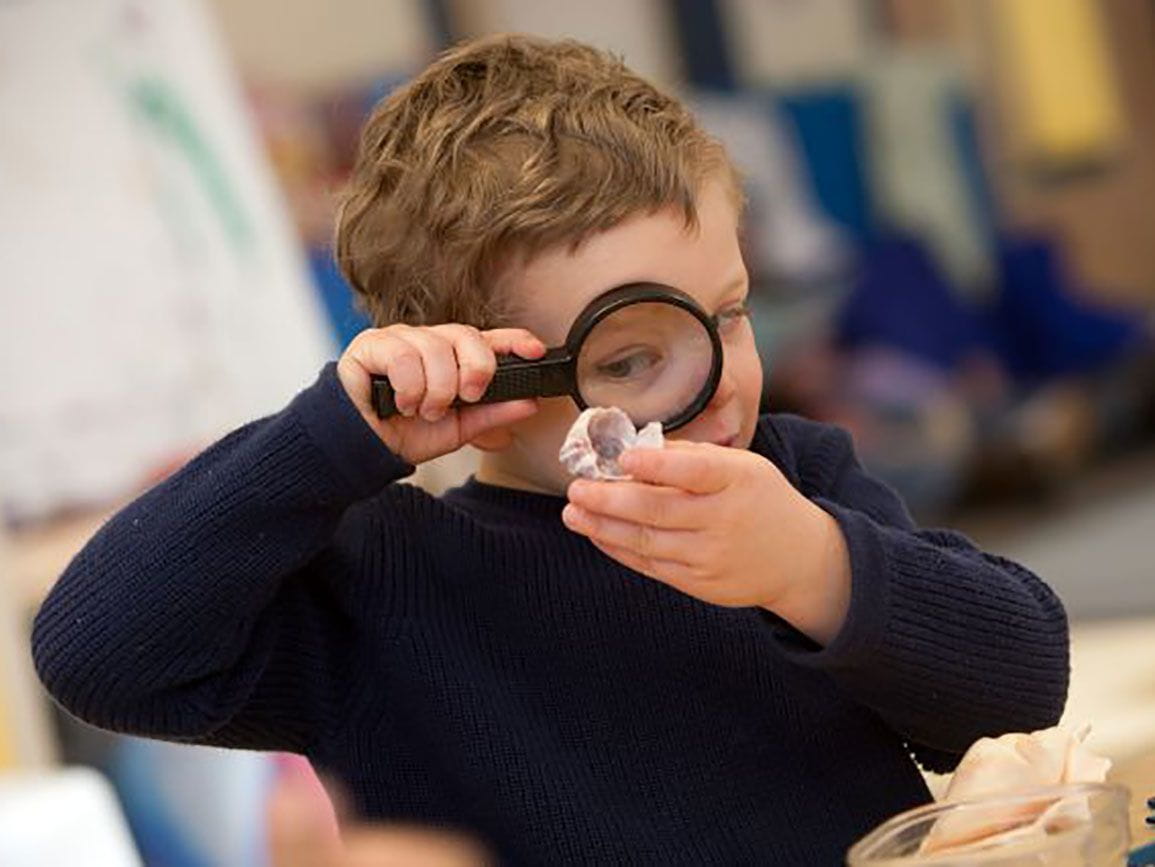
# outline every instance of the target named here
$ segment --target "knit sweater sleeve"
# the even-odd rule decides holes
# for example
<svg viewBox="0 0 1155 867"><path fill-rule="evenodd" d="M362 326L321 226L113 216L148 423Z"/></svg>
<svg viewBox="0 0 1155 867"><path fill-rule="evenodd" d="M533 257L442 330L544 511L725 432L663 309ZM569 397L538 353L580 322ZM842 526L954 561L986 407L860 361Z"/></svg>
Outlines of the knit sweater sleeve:
<svg viewBox="0 0 1155 867"><path fill-rule="evenodd" d="M349 508L413 470L381 444L347 398L331 364L284 411L235 430L114 516L69 564L36 616L32 640L33 658L43 683L63 708L97 727L176 740L250 748L302 750L330 720L348 663L347 594L340 584L358 579L333 540L364 507Z"/></svg>
<svg viewBox="0 0 1155 867"><path fill-rule="evenodd" d="M1069 674L1069 641L1066 615L1058 598L1034 573L1009 560L980 550L960 532L916 527L900 498L883 483L866 473L857 460L848 434L835 427L789 418L778 423L801 490L836 519L847 541L852 575L851 602L843 628L830 644L821 649L781 623L776 624L786 653L798 663L824 669L849 693L874 710L907 740L916 756L928 770L948 771L976 738L1013 731L1029 731L1057 724L1065 705Z"/></svg>

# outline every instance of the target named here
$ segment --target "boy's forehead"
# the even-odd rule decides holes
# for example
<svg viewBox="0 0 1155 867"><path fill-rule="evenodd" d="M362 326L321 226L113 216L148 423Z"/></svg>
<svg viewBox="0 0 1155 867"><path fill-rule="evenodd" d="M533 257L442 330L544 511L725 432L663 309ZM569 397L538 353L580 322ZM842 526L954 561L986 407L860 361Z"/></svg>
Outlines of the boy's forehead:
<svg viewBox="0 0 1155 867"><path fill-rule="evenodd" d="M704 190L698 204L698 224L688 228L681 210L670 209L631 218L572 249L567 245L549 249L512 267L501 282L515 325L529 329L552 346L561 342L582 309L601 294L623 284L635 282L656 282L672 285L696 298L707 310L723 299L717 297L745 275L737 237L737 213L730 197Z"/></svg>

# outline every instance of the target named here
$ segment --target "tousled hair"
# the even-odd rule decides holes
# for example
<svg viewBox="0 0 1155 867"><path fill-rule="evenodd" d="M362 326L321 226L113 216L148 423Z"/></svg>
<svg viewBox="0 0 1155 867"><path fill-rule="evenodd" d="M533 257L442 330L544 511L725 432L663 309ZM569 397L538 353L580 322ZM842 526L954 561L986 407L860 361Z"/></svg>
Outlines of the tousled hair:
<svg viewBox="0 0 1155 867"><path fill-rule="evenodd" d="M630 70L617 57L575 41L504 35L466 42L442 54L416 78L381 101L363 129L357 161L340 206L335 251L342 270L374 325L460 322L484 328L504 324L511 300L498 297L493 287L502 270L512 262L560 243L575 249L591 234L610 228L631 216L673 206L683 214L688 229L696 225L695 198L705 178L722 169L738 189L735 172L720 144L704 132L685 106Z"/></svg>

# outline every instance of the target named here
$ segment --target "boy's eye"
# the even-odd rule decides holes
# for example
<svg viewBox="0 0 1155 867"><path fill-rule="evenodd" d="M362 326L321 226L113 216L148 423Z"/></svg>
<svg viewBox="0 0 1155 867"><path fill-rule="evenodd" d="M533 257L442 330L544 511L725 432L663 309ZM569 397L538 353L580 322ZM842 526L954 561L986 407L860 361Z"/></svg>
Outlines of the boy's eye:
<svg viewBox="0 0 1155 867"><path fill-rule="evenodd" d="M725 334L734 330L738 324L749 316L750 310L747 304L743 303L726 309L716 314L714 318L717 327L720 333Z"/></svg>
<svg viewBox="0 0 1155 867"><path fill-rule="evenodd" d="M599 363L595 369L599 376L609 379L621 381L640 376L654 367L661 359L660 353L650 348L638 348L611 360Z"/></svg>

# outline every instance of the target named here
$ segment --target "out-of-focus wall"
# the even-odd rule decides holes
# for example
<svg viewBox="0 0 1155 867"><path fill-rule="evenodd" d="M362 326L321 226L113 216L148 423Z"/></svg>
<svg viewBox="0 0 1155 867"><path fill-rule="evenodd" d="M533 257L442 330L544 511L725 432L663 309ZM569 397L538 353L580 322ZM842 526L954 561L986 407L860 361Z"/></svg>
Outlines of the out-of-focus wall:
<svg viewBox="0 0 1155 867"><path fill-rule="evenodd" d="M310 88L345 86L351 82L373 80L385 70L415 69L423 65L434 48L421 3L410 0L291 0L210 0L209 4L215 14L234 59L246 79L268 84Z"/></svg>
<svg viewBox="0 0 1155 867"><path fill-rule="evenodd" d="M1118 159L1098 170L1061 180L1044 180L1025 171L1020 159L1025 131L1006 80L1006 58L1001 56L994 18L999 0L887 0L886 8L891 30L905 42L932 46L951 45L968 61L977 83L983 129L991 158L988 163L1004 217L1015 227L1053 229L1062 236L1071 265L1080 281L1105 298L1155 301L1155 222L1150 219L1150 204L1155 198L1155 39L1155 4L1123 0L1096 0L1094 6L1111 53L1108 60L1125 119L1123 147ZM1046 0L1036 0L1040 15L1046 15Z"/></svg>
<svg viewBox="0 0 1155 867"><path fill-rule="evenodd" d="M553 38L570 37L622 54L636 71L666 85L676 83L680 72L675 53L669 50L675 39L664 0L578 0L565 3L553 3L540 0L455 0L450 4L463 37L506 31L524 32Z"/></svg>
<svg viewBox="0 0 1155 867"><path fill-rule="evenodd" d="M1127 121L1127 134L1120 160L1110 170L1050 188L1025 181L1005 160L999 163L998 181L1010 215L1020 223L1058 225L1066 238L1073 261L1081 275L1098 291L1107 296L1155 300L1155 221L1151 217L1151 204L1155 199L1155 39L1155 4L1121 0L1098 0L1103 20L1114 53L1111 58ZM1013 152L1016 129L1013 116L1000 115L1001 151Z"/></svg>

